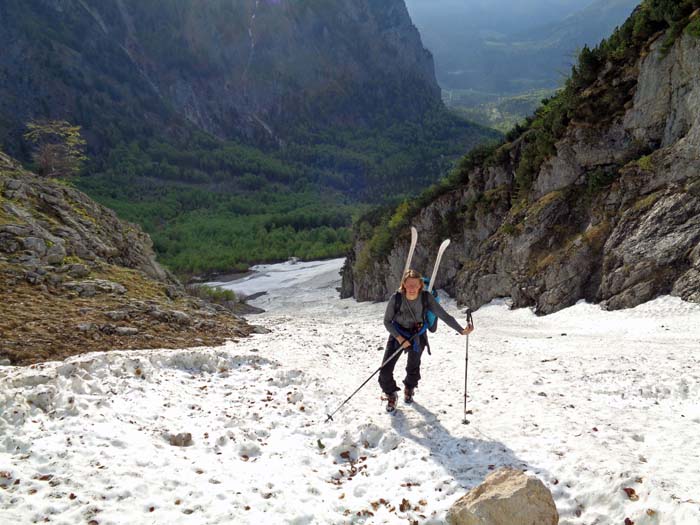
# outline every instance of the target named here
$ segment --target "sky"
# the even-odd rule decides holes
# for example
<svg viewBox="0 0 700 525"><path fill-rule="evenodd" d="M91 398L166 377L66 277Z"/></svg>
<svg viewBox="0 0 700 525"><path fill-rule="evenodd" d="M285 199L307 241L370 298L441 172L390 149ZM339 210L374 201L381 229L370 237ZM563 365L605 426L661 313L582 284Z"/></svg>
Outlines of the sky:
<svg viewBox="0 0 700 525"><path fill-rule="evenodd" d="M432 356L423 356L422 377L412 406L400 402L394 416L386 413L375 377L326 422L327 416L378 368L387 334L381 321L386 304L338 299L342 260L260 266L252 277L226 285L242 293L268 292L251 302L267 311L248 318L262 333L214 348L102 352L29 367L0 367L0 523L181 524L219 524L442 523L449 507L493 471L504 466L521 469L543 481L553 495L563 525L624 523L690 525L700 523L700 449L696 446L700 426L700 306L665 296L632 309L610 312L583 302L549 316L538 317L528 309L510 310L507 298L492 302L474 312L475 331L468 340L443 325L431 337ZM443 305L462 322L464 310L443 294ZM178 434L192 434L187 446L175 446ZM465 371L467 376L467 424L463 424ZM395 375L402 380L403 357Z"/></svg>

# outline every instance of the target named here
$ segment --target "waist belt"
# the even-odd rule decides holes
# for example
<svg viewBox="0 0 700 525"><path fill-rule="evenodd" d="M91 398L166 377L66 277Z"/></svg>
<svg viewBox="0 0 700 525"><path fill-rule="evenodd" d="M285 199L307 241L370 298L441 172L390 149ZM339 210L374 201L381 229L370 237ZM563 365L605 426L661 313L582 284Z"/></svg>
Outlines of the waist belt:
<svg viewBox="0 0 700 525"><path fill-rule="evenodd" d="M392 324L398 333L402 336L407 339L413 338L412 341L412 351L420 352L420 336L426 332L428 328L426 324L422 324L421 328L416 332L411 332L399 324L395 321L392 321Z"/></svg>

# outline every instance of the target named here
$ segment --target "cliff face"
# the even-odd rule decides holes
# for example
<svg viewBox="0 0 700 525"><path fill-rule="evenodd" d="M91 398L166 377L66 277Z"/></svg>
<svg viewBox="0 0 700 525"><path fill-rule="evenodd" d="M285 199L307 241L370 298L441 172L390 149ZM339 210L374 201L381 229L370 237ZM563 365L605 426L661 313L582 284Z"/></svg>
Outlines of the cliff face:
<svg viewBox="0 0 700 525"><path fill-rule="evenodd" d="M11 158L0 152L0 294L2 301L0 320L0 360L20 364L59 358L93 350L108 350L124 348L181 347L211 344L249 333L251 328L244 322L221 307L217 308L185 294L181 285L156 263L149 237L136 226L119 220L113 212L99 205L80 192L61 183L40 178L23 170Z"/></svg>
<svg viewBox="0 0 700 525"><path fill-rule="evenodd" d="M700 303L700 41L686 34L666 53L662 52L661 38L652 43L647 53L624 71L605 70L583 96L592 99L603 96L600 85L604 83L620 90L627 99L624 112L602 128L570 122L554 153L538 170L525 207L511 206L510 198L515 192L515 168L523 147L522 138L505 146L499 164L474 168L466 185L435 200L412 222L429 245L419 243L413 266L429 273L437 244L446 230L451 231L453 244L448 249L437 283L460 301L475 308L497 297L512 297L514 306L534 306L539 313L550 313L575 303L579 299L597 302L610 309L631 307L664 293ZM407 237L397 239L389 258L371 261L369 270L357 271L356 260L363 246L357 241L344 272L343 294L363 300L387 298L398 282L408 246ZM612 167L619 174L604 191L591 191Z"/></svg>
<svg viewBox="0 0 700 525"><path fill-rule="evenodd" d="M423 47L402 0L344 0L336 2L300 2L293 0L190 1L153 4L136 0L44 0L40 2L8 2L0 6L0 72L0 128L7 132L33 117L68 117L88 129L100 119L93 114L95 108L109 108L167 129L181 117L201 129L221 137L245 137L277 141L288 136L291 128L311 122L317 126L327 124L369 124L379 117L389 117L390 121L418 115L441 101L431 55ZM104 133L108 123L98 123L95 132Z"/></svg>

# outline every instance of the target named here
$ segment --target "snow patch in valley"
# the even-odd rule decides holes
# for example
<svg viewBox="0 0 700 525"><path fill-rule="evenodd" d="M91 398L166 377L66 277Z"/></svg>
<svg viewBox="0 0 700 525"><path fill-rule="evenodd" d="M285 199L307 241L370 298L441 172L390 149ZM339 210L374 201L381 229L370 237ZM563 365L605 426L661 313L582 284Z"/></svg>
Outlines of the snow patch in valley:
<svg viewBox="0 0 700 525"><path fill-rule="evenodd" d="M385 414L375 377L327 423L323 421L380 365L386 334L381 322L385 305L338 299L340 260L261 266L251 276L225 285L241 293L269 292L252 301L267 311L250 319L272 331L216 348L95 353L30 367L0 367L0 522L22 524L49 521L59 523L299 523L442 523L451 504L495 469L509 465L540 477L553 492L563 525L622 523L627 517L639 525L700 523L700 449L696 448L700 425L700 306L665 296L630 310L607 312L585 302L541 318L526 309L509 311L507 301L495 301L474 313L477 330L469 339L468 425L463 425L465 339L443 326L431 338L432 355L423 357L422 378L413 406L402 405L394 416ZM191 444L172 446L171 436L190 433ZM445 307L461 321L465 318L452 300L444 298ZM630 500L624 488L634 488L639 500ZM402 379L403 359L397 367L397 379ZM403 499L411 504L401 511Z"/></svg>

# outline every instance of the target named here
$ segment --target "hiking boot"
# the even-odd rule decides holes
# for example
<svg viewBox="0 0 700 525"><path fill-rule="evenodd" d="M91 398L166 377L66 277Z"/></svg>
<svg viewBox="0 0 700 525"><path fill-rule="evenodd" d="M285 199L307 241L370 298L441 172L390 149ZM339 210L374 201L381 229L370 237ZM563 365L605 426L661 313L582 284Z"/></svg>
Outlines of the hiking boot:
<svg viewBox="0 0 700 525"><path fill-rule="evenodd" d="M386 398L387 400L386 411L388 412L392 412L395 410L397 403L398 399L398 395L394 392L390 394L387 394Z"/></svg>
<svg viewBox="0 0 700 525"><path fill-rule="evenodd" d="M404 389L404 401L409 404L413 402L414 389L406 386Z"/></svg>

